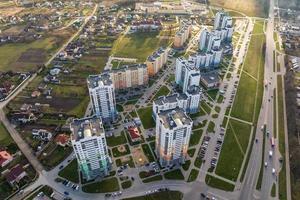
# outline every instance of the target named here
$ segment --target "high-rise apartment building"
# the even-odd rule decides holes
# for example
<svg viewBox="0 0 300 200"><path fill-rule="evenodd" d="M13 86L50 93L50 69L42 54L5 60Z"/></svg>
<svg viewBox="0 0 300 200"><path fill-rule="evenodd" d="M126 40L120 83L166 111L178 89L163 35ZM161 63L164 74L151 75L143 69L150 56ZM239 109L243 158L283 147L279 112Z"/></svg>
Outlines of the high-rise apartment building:
<svg viewBox="0 0 300 200"><path fill-rule="evenodd" d="M200 77L201 77L199 68L195 67L195 63L193 61L184 59L184 58L181 57L176 59L176 67L175 78L176 84L178 84L181 88L184 94L187 91L190 86L194 85L199 86L200 81Z"/></svg>
<svg viewBox="0 0 300 200"><path fill-rule="evenodd" d="M147 65L145 64L135 64L131 65L127 65L120 67L117 69L113 69L109 72L111 76L111 77L114 87L116 90L129 88L143 86L148 84L149 77L148 79Z"/></svg>
<svg viewBox="0 0 300 200"><path fill-rule="evenodd" d="M214 30L216 30L220 31L221 36L222 40L224 40L231 41L233 32L233 22L232 17L228 15L229 14L223 11L220 11L216 14L215 19L214 26Z"/></svg>
<svg viewBox="0 0 300 200"><path fill-rule="evenodd" d="M183 47L183 46L189 38L190 38L192 29L191 22L184 20L183 19L180 23L180 25L179 29L176 33L174 39L174 44L173 44L175 48L179 48Z"/></svg>
<svg viewBox="0 0 300 200"><path fill-rule="evenodd" d="M71 139L72 145L77 159L78 165L84 179L89 181L98 177L103 177L108 175L111 168L111 160L108 151L106 142L104 129L102 123L101 118L96 116L86 118L76 119L70 124L70 128L72 132Z"/></svg>
<svg viewBox="0 0 300 200"><path fill-rule="evenodd" d="M193 121L187 116L183 110L179 108L167 110L159 113L156 119L156 153L158 157L160 163L163 167L182 164L184 163L187 156L187 152L191 134L192 130Z"/></svg>
<svg viewBox="0 0 300 200"><path fill-rule="evenodd" d="M150 76L154 76L167 62L168 57L169 49L168 49L161 47L150 56L147 58L146 63L149 77Z"/></svg>
<svg viewBox="0 0 300 200"><path fill-rule="evenodd" d="M114 86L111 77L111 75L107 73L102 73L104 74L97 75L93 75L89 76L87 81L88 85L89 93L93 109L95 115L99 116L102 118L103 122L111 122L116 120L117 116L117 115Z"/></svg>

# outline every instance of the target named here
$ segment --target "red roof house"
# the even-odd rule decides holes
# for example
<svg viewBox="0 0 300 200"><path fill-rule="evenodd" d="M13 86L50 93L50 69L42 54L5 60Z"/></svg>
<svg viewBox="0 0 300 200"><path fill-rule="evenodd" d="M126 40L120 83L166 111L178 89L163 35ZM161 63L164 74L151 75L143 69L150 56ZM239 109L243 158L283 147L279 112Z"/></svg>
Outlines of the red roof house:
<svg viewBox="0 0 300 200"><path fill-rule="evenodd" d="M13 157L6 151L0 151L0 166L3 167L7 165L7 164L13 160Z"/></svg>

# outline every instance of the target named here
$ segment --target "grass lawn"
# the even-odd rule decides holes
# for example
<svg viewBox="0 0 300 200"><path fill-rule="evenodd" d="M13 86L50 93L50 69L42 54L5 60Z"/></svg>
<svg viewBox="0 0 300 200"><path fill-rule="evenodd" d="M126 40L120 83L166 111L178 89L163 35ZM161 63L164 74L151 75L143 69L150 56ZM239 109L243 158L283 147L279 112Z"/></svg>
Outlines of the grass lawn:
<svg viewBox="0 0 300 200"><path fill-rule="evenodd" d="M197 124L198 125L193 124L193 128L191 129L196 130L202 128L206 125L207 121L207 119L204 120Z"/></svg>
<svg viewBox="0 0 300 200"><path fill-rule="evenodd" d="M142 148L144 153L147 157L149 162L151 162L155 161L155 159L150 148L148 144L142 144Z"/></svg>
<svg viewBox="0 0 300 200"><path fill-rule="evenodd" d="M13 142L13 141L9 133L4 125L0 122L0 146L6 147L7 146L11 143Z"/></svg>
<svg viewBox="0 0 300 200"><path fill-rule="evenodd" d="M145 107L147 108L142 108L137 111L140 118L142 122L144 128L147 129L155 127L155 123L152 117L152 107Z"/></svg>
<svg viewBox="0 0 300 200"><path fill-rule="evenodd" d="M211 110L211 109L207 104L206 102L202 101L201 104L201 108L208 114L210 114Z"/></svg>
<svg viewBox="0 0 300 200"><path fill-rule="evenodd" d="M58 146L57 146L54 151L53 151L45 157L42 158L41 163L48 169L50 169L56 166L61 162L73 151L72 147L62 148L64 147Z"/></svg>
<svg viewBox="0 0 300 200"><path fill-rule="evenodd" d="M200 117L206 115L206 112L201 108L200 107L200 111L196 113L192 114L190 114L190 116L193 120L194 119L198 117Z"/></svg>
<svg viewBox="0 0 300 200"><path fill-rule="evenodd" d="M90 193L103 193L119 191L120 189L118 181L118 179L114 177L112 178L106 179L102 181L98 182L96 182L89 184L83 186L82 188L83 192Z"/></svg>
<svg viewBox="0 0 300 200"><path fill-rule="evenodd" d="M215 100L218 93L219 89L214 89L207 91L208 96L210 97L214 100Z"/></svg>
<svg viewBox="0 0 300 200"><path fill-rule="evenodd" d="M195 167L200 168L202 163L202 161L198 156L195 160L194 165Z"/></svg>
<svg viewBox="0 0 300 200"><path fill-rule="evenodd" d="M141 196L137 197L122 199L125 200L182 200L183 198L183 194L181 192L177 191L166 191L162 192L159 192L145 196Z"/></svg>
<svg viewBox="0 0 300 200"><path fill-rule="evenodd" d="M188 160L182 165L183 170L187 171L189 169L191 162L192 161Z"/></svg>
<svg viewBox="0 0 300 200"><path fill-rule="evenodd" d="M217 102L218 103L222 103L224 98L224 96L223 95L219 95Z"/></svg>
<svg viewBox="0 0 300 200"><path fill-rule="evenodd" d="M215 126L214 122L210 121L208 125L207 131L209 132L213 132L214 134L215 130Z"/></svg>
<svg viewBox="0 0 300 200"><path fill-rule="evenodd" d="M157 38L158 33L134 33L136 34L132 34L124 36L119 37L114 43L111 53L112 54L118 57L135 58L140 62L144 62L148 56L149 56L157 49L162 46L168 46L170 40L166 39L161 39Z"/></svg>
<svg viewBox="0 0 300 200"><path fill-rule="evenodd" d="M123 156L129 154L130 154L130 150L128 145L126 144L125 146L124 144L125 150L124 152L119 151L118 148L119 147L116 147L112 148L112 152L114 157L118 157Z"/></svg>
<svg viewBox="0 0 300 200"><path fill-rule="evenodd" d="M283 105L284 107L283 96L283 82L282 77L281 75L277 75L277 91L278 111L278 132L279 146L279 150L282 155L284 161L283 161L281 170L279 173L279 198L282 199L287 199L286 180L286 171L285 162L286 162L284 158L285 158L285 140L284 121L284 112Z"/></svg>
<svg viewBox="0 0 300 200"><path fill-rule="evenodd" d="M219 159L216 170L216 174L223 177L233 181L236 181L244 158L244 154L247 148L251 127L247 124L246 124L230 119L227 130ZM233 160L232 155L235 155Z"/></svg>
<svg viewBox="0 0 300 200"><path fill-rule="evenodd" d="M122 189L127 189L131 187L132 185L132 184L131 180L127 180L129 181L125 181L121 183Z"/></svg>
<svg viewBox="0 0 300 200"><path fill-rule="evenodd" d="M246 71L242 73L239 84L235 100L233 106L232 110L231 115L237 118L251 122L256 122L258 117L259 112L262 100L263 90L263 82L264 66L263 45L265 41L265 35L254 35L251 39L247 55L245 61L243 70Z"/></svg>
<svg viewBox="0 0 300 200"><path fill-rule="evenodd" d="M252 34L263 34L264 32L263 33L264 29L264 20L256 20L254 26Z"/></svg>
<svg viewBox="0 0 300 200"><path fill-rule="evenodd" d="M202 135L203 131L201 128L200 130L194 131L193 130L193 135L192 133L190 139L189 143L189 146L194 146L198 144Z"/></svg>
<svg viewBox="0 0 300 200"><path fill-rule="evenodd" d="M193 169L192 169L188 178L187 182L192 182L196 180L198 176L199 172L199 170Z"/></svg>
<svg viewBox="0 0 300 200"><path fill-rule="evenodd" d="M107 145L111 147L127 143L127 142L124 131L122 131L120 136L116 136L106 137Z"/></svg>
<svg viewBox="0 0 300 200"><path fill-rule="evenodd" d="M13 189L10 185L9 183L4 180L0 182L0 197L1 199L5 199L12 193Z"/></svg>
<svg viewBox="0 0 300 200"><path fill-rule="evenodd" d="M175 169L177 170L170 171L165 173L164 176L166 179L175 180L184 180L184 177L180 169Z"/></svg>
<svg viewBox="0 0 300 200"><path fill-rule="evenodd" d="M160 88L157 92L153 98L153 100L154 100L161 96L165 96L169 94L170 90L164 85L161 87Z"/></svg>
<svg viewBox="0 0 300 200"><path fill-rule="evenodd" d="M193 157L195 153L196 149L194 147L193 149L189 149L188 151L188 155L191 157Z"/></svg>
<svg viewBox="0 0 300 200"><path fill-rule="evenodd" d="M208 185L215 188L227 191L233 191L234 189L234 185L233 185L222 180L214 177L210 175L206 175L205 181L207 185Z"/></svg>
<svg viewBox="0 0 300 200"><path fill-rule="evenodd" d="M155 176L152 177L148 178L147 178L141 181L143 181L143 183L147 183L157 181L159 181L163 179L162 176L163 175L159 175Z"/></svg>
<svg viewBox="0 0 300 200"><path fill-rule="evenodd" d="M261 162L260 171L258 179L256 186L257 191L258 190L261 190L262 178L263 178L264 166L264 161L265 147L266 137L263 137L262 150L262 155ZM266 132L266 125L264 125L263 135L264 134L265 136Z"/></svg>
<svg viewBox="0 0 300 200"><path fill-rule="evenodd" d="M73 160L63 169L58 173L59 176L75 183L79 183L78 168L77 160L75 159Z"/></svg>
<svg viewBox="0 0 300 200"><path fill-rule="evenodd" d="M274 197L276 196L276 185L277 184L273 183L271 191L271 196Z"/></svg>

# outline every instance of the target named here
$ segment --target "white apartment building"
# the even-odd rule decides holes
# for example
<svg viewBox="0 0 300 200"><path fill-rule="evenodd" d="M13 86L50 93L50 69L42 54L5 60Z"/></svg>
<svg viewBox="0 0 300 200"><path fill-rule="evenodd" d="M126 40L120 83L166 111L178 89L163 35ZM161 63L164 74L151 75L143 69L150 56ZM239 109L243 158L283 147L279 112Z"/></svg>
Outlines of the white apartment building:
<svg viewBox="0 0 300 200"><path fill-rule="evenodd" d="M201 77L199 68L195 67L195 63L191 60L187 60L181 57L176 59L176 67L175 78L176 84L178 84L182 89L183 93L185 93L188 89L190 86L194 85L199 86L200 81L200 77Z"/></svg>
<svg viewBox="0 0 300 200"><path fill-rule="evenodd" d="M224 40L231 41L233 32L233 22L232 17L228 15L229 14L223 11L219 11L216 15L214 25L214 30L218 30L219 31L221 35L222 41Z"/></svg>
<svg viewBox="0 0 300 200"><path fill-rule="evenodd" d="M202 90L203 89L198 86L190 86L186 93L182 93L180 94L176 93L168 96L162 96L157 99L157 100L153 101L152 116L155 121L156 121L157 116L160 112L171 109L180 108L184 110L186 112L191 114L196 113L199 111L199 107L202 97Z"/></svg>
<svg viewBox="0 0 300 200"><path fill-rule="evenodd" d="M189 143L192 130L193 121L187 116L183 110L179 108L167 110L159 113L156 119L156 153L158 157L161 166L165 167L175 165L179 165L185 163Z"/></svg>
<svg viewBox="0 0 300 200"><path fill-rule="evenodd" d="M111 75L107 73L102 73L104 74L97 75L93 75L89 76L87 80L90 98L93 108L94 114L101 117L104 122L112 122L116 120L117 116L117 115L114 86L112 81L111 79Z"/></svg>
<svg viewBox="0 0 300 200"><path fill-rule="evenodd" d="M70 128L72 132L71 139L72 144L77 160L82 175L85 180L90 180L94 179L98 177L103 177L108 175L111 168L111 159L110 159L107 147L104 129L102 123L101 118L96 116L86 118L76 119L70 124Z"/></svg>
<svg viewBox="0 0 300 200"><path fill-rule="evenodd" d="M191 22L190 22L186 20L182 20L180 23L180 25L179 29L176 33L174 38L174 42L173 44L175 48L181 48L186 42L189 38L190 38L192 29Z"/></svg>

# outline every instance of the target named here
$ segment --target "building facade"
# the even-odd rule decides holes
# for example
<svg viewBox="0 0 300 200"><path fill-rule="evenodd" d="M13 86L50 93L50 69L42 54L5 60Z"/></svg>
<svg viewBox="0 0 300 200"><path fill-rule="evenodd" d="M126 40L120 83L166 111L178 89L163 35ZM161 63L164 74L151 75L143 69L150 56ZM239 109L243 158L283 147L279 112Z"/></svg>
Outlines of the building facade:
<svg viewBox="0 0 300 200"><path fill-rule="evenodd" d="M192 29L191 22L184 20L180 22L180 26L178 31L176 33L174 39L174 44L173 44L175 48L182 48L189 38L190 38Z"/></svg>
<svg viewBox="0 0 300 200"><path fill-rule="evenodd" d="M111 75L107 73L102 73L104 74L97 75L93 75L89 76L87 81L88 85L89 92L90 98L92 105L94 114L101 117L104 122L112 122L116 120L117 118L117 113L115 95L114 86L111 77Z"/></svg>
<svg viewBox="0 0 300 200"><path fill-rule="evenodd" d="M147 58L146 62L148 73L149 76L153 76L157 74L157 73L167 62L168 57L169 49L161 47L150 56Z"/></svg>
<svg viewBox="0 0 300 200"><path fill-rule="evenodd" d="M110 159L107 147L104 129L102 123L101 118L96 116L92 116L94 117L80 119L76 119L70 124L70 128L72 132L71 139L72 144L77 160L82 175L85 180L90 180L94 179L98 177L103 177L108 175L111 168L111 159Z"/></svg>
<svg viewBox="0 0 300 200"><path fill-rule="evenodd" d="M176 59L176 64L175 81L177 85L179 85L183 92L184 93L187 91L190 86L194 85L198 86L200 82L200 77L201 77L199 68L195 67L195 63L193 61L184 59L184 58L181 57Z"/></svg>
<svg viewBox="0 0 300 200"><path fill-rule="evenodd" d="M145 64L135 64L131 65L126 65L121 67L117 69L112 69L110 72L111 77L114 87L116 90L130 88L142 86L147 85L149 80L148 76L147 65Z"/></svg>
<svg viewBox="0 0 300 200"><path fill-rule="evenodd" d="M156 119L156 153L158 157L161 166L166 167L168 166L184 164L187 156L187 152L191 134L192 130L193 121L189 118L182 109L176 108L177 109L172 109L160 112Z"/></svg>

